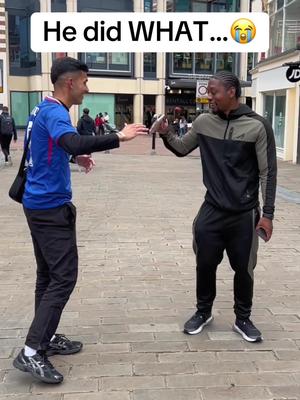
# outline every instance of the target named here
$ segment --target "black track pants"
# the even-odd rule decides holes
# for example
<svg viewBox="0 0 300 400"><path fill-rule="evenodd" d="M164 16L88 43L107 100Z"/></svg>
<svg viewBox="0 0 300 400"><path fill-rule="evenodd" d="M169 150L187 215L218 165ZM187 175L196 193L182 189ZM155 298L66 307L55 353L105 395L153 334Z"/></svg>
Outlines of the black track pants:
<svg viewBox="0 0 300 400"><path fill-rule="evenodd" d="M76 284L78 269L78 255L77 251L75 223L76 219L76 209L73 204L69 203L57 208L46 210L29 210L24 207L24 210L31 233L37 266L37 274L35 296L35 315L29 330L26 340L26 345L34 349L45 349L51 338L55 334L63 309L69 298Z"/></svg>
<svg viewBox="0 0 300 400"><path fill-rule="evenodd" d="M0 135L0 140L2 151L5 157L5 161L7 162L8 161L8 157L10 154L10 146L12 139L13 135L2 135L4 134Z"/></svg>
<svg viewBox="0 0 300 400"><path fill-rule="evenodd" d="M231 213L218 209L205 201L194 221L193 227L194 241L193 245L196 256L197 270L197 282L196 286L197 304L197 308L200 312L207 313L211 312L216 293L216 272L218 264L222 261L224 250L226 250L231 266L234 271L234 310L237 317L242 319L250 317L251 312L253 293L253 271L256 265L258 245L258 237L256 233L255 228L259 218L259 210L255 209L241 213Z"/></svg>

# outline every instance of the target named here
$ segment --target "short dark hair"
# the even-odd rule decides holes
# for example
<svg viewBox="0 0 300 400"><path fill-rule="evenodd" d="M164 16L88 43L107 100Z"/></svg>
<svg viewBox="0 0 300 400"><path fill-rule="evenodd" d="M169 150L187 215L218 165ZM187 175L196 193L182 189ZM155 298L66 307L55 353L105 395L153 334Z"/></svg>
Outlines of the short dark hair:
<svg viewBox="0 0 300 400"><path fill-rule="evenodd" d="M59 77L64 74L68 72L75 72L82 71L87 73L88 71L88 66L84 63L76 59L69 57L63 57L55 60L54 61L51 68L51 80L52 84L55 84Z"/></svg>
<svg viewBox="0 0 300 400"><path fill-rule="evenodd" d="M84 114L89 114L89 109L88 108L84 108L83 111Z"/></svg>
<svg viewBox="0 0 300 400"><path fill-rule="evenodd" d="M241 85L239 79L236 75L231 72L227 71L219 71L211 78L213 79L220 80L223 84L226 89L233 87L235 88L235 97L238 98L241 96Z"/></svg>
<svg viewBox="0 0 300 400"><path fill-rule="evenodd" d="M9 110L7 106L3 106L2 111L4 112L8 112Z"/></svg>

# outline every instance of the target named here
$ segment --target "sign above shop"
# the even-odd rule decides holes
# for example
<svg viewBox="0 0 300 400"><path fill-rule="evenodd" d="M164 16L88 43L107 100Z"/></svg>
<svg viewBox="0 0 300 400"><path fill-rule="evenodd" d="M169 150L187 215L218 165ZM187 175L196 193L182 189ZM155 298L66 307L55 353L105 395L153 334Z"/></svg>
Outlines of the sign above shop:
<svg viewBox="0 0 300 400"><path fill-rule="evenodd" d="M207 88L208 84L208 79L203 79L201 80L197 80L196 91L196 101L197 103L206 104L208 103L208 92Z"/></svg>
<svg viewBox="0 0 300 400"><path fill-rule="evenodd" d="M284 66L288 66L288 68L286 72L286 77L290 83L295 83L299 81L300 81L300 62L296 62L294 63L288 63L284 64Z"/></svg>

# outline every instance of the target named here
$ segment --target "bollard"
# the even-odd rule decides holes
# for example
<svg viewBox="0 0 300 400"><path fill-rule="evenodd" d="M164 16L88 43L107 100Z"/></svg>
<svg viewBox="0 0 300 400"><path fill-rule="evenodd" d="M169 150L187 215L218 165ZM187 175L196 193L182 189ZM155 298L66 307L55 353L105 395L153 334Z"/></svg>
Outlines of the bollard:
<svg viewBox="0 0 300 400"><path fill-rule="evenodd" d="M155 155L156 153L155 149L156 143L156 132L153 132L152 135L152 148L151 155Z"/></svg>

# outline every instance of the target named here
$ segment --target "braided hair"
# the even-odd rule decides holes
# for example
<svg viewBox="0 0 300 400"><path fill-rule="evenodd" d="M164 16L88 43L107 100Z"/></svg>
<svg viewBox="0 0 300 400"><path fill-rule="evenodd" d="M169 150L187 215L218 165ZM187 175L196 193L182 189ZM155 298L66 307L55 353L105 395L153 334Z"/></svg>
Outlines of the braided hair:
<svg viewBox="0 0 300 400"><path fill-rule="evenodd" d="M221 81L225 88L228 89L232 87L236 88L235 89L235 97L238 98L241 96L241 87L240 82L237 76L231 72L227 71L219 71L211 78Z"/></svg>

